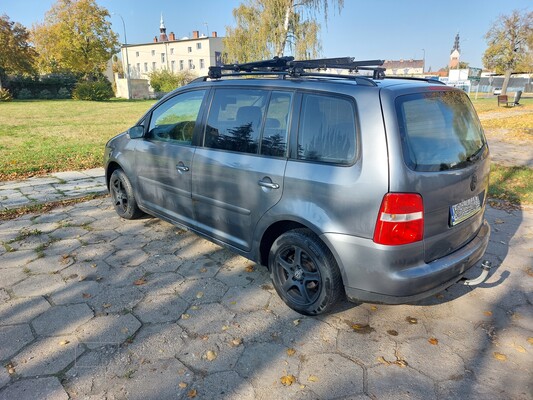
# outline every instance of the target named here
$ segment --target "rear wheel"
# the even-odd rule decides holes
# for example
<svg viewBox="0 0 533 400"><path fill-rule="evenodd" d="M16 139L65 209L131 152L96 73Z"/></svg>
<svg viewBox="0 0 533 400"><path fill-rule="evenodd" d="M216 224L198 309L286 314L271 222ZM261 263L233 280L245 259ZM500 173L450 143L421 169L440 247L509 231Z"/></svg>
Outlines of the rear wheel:
<svg viewBox="0 0 533 400"><path fill-rule="evenodd" d="M344 290L340 273L337 263L329 250L319 238L307 229L297 229L285 233L276 239L271 248L269 255L269 268L272 281L277 292L288 306L298 312L307 315L317 315L329 311L335 303L339 301L344 294Z"/></svg>
<svg viewBox="0 0 533 400"><path fill-rule="evenodd" d="M139 209L135 199L133 188L128 178L122 169L117 169L112 174L110 180L110 192L115 210L119 216L125 219L135 219L143 215L143 212Z"/></svg>

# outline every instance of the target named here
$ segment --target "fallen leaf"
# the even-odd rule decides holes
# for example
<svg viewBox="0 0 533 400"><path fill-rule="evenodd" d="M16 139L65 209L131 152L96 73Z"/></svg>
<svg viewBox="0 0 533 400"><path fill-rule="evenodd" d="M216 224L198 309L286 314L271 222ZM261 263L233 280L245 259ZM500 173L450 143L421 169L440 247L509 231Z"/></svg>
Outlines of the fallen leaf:
<svg viewBox="0 0 533 400"><path fill-rule="evenodd" d="M406 321L410 324L417 324L418 322L417 318L412 317L408 316L407 318L406 316Z"/></svg>
<svg viewBox="0 0 533 400"><path fill-rule="evenodd" d="M527 269L526 272L529 276L533 277L533 267L532 269L531 267Z"/></svg>
<svg viewBox="0 0 533 400"><path fill-rule="evenodd" d="M295 326L299 325L300 321L300 319L297 319L293 321L293 323Z"/></svg>
<svg viewBox="0 0 533 400"><path fill-rule="evenodd" d="M308 377L308 381L311 382L318 382L318 377L313 375L311 375Z"/></svg>
<svg viewBox="0 0 533 400"><path fill-rule="evenodd" d="M484 315L489 317L493 315L494 314L490 311L486 311L485 310Z"/></svg>
<svg viewBox="0 0 533 400"><path fill-rule="evenodd" d="M217 357L217 353L215 351L211 350L210 350L206 352L205 357L208 361L214 361Z"/></svg>
<svg viewBox="0 0 533 400"><path fill-rule="evenodd" d="M287 352L286 350L288 356L293 356L296 352L297 351L293 348L289 348L288 350L287 348Z"/></svg>
<svg viewBox="0 0 533 400"><path fill-rule="evenodd" d="M392 336L398 336L398 332L395 330L387 330L387 333Z"/></svg>
<svg viewBox="0 0 533 400"><path fill-rule="evenodd" d="M182 368L178 370L178 375L183 376L186 372L186 370Z"/></svg>
<svg viewBox="0 0 533 400"><path fill-rule="evenodd" d="M231 305L235 305L238 303L235 301L231 301L230 303Z"/></svg>
<svg viewBox="0 0 533 400"><path fill-rule="evenodd" d="M224 325L223 327L222 325L222 331L225 331L229 329L229 326Z"/></svg>
<svg viewBox="0 0 533 400"><path fill-rule="evenodd" d="M146 279L144 277L139 279L138 279L133 282L134 285L139 286L143 285L147 283Z"/></svg>
<svg viewBox="0 0 533 400"><path fill-rule="evenodd" d="M7 368L9 369L7 370L9 375L11 375L15 373L16 371L13 367L9 367L11 368Z"/></svg>
<svg viewBox="0 0 533 400"><path fill-rule="evenodd" d="M207 268L203 267L201 268L200 268L199 272L202 273L203 273L207 272Z"/></svg>
<svg viewBox="0 0 533 400"><path fill-rule="evenodd" d="M292 375L286 375L280 378L281 383L285 386L289 386L296 382L296 378Z"/></svg>
<svg viewBox="0 0 533 400"><path fill-rule="evenodd" d="M102 306L104 308L110 308L112 305L109 303L103 303Z"/></svg>
<svg viewBox="0 0 533 400"><path fill-rule="evenodd" d="M355 323L351 325L351 327L354 331L355 332L362 334L368 334L376 330L367 324L361 324Z"/></svg>
<svg viewBox="0 0 533 400"><path fill-rule="evenodd" d="M249 273L253 272L254 270L254 266L253 264L249 264L251 265L247 265L245 268L245 271Z"/></svg>
<svg viewBox="0 0 533 400"><path fill-rule="evenodd" d="M378 309L378 307L374 305L373 304L370 308L371 311L377 311Z"/></svg>
<svg viewBox="0 0 533 400"><path fill-rule="evenodd" d="M532 345L533 345L533 337L528 337L527 342Z"/></svg>
<svg viewBox="0 0 533 400"><path fill-rule="evenodd" d="M199 299L200 299L204 296L204 292L200 291L196 294L196 298Z"/></svg>
<svg viewBox="0 0 533 400"><path fill-rule="evenodd" d="M188 398L195 398L197 395L197 390L195 389L191 389L188 393L188 395L187 393Z"/></svg>
<svg viewBox="0 0 533 400"><path fill-rule="evenodd" d="M63 346L68 344L71 342L68 340L63 340L59 342L59 345Z"/></svg>
<svg viewBox="0 0 533 400"><path fill-rule="evenodd" d="M439 339L432 337L428 339L428 342L433 345L438 345L438 340Z"/></svg>
<svg viewBox="0 0 533 400"><path fill-rule="evenodd" d="M187 387L188 386L187 383L183 382L181 382L178 384L179 388L183 389Z"/></svg>
<svg viewBox="0 0 533 400"><path fill-rule="evenodd" d="M500 361L505 361L507 360L507 356L503 354L498 352L494 352L493 354L494 358Z"/></svg>
<svg viewBox="0 0 533 400"><path fill-rule="evenodd" d="M231 342L231 343L233 347L237 347L242 344L243 340L242 338L234 338Z"/></svg>
<svg viewBox="0 0 533 400"><path fill-rule="evenodd" d="M496 218L494 222L496 224L503 224L504 222L502 219L498 218Z"/></svg>
<svg viewBox="0 0 533 400"><path fill-rule="evenodd" d="M121 330L122 333L125 334L129 332L129 329L127 327L123 327Z"/></svg>
<svg viewBox="0 0 533 400"><path fill-rule="evenodd" d="M189 319L190 317L190 315L186 313L185 313L181 315L181 319Z"/></svg>
<svg viewBox="0 0 533 400"><path fill-rule="evenodd" d="M405 360L401 359L396 361L393 363L403 368L408 366L408 364Z"/></svg>
<svg viewBox="0 0 533 400"><path fill-rule="evenodd" d="M91 298L91 294L87 293L83 293L82 296L84 298Z"/></svg>
<svg viewBox="0 0 533 400"><path fill-rule="evenodd" d="M92 269L93 268L97 268L97 264L91 264Z"/></svg>
<svg viewBox="0 0 533 400"><path fill-rule="evenodd" d="M522 346L520 345L514 344L512 345L514 349L520 353L526 353L526 349Z"/></svg>
<svg viewBox="0 0 533 400"><path fill-rule="evenodd" d="M377 360L382 363L386 365L390 365L392 363L388 361L382 356L379 356Z"/></svg>
<svg viewBox="0 0 533 400"><path fill-rule="evenodd" d="M191 310L195 310L199 309L199 306L193 305L192 307L191 305Z"/></svg>

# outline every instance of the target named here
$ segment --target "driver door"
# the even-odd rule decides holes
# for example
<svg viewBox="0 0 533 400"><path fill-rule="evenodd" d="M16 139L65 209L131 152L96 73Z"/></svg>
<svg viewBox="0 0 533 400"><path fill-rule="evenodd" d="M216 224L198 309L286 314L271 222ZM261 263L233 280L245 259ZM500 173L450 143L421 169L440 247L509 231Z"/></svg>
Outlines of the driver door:
<svg viewBox="0 0 533 400"><path fill-rule="evenodd" d="M196 149L192 144L194 134L199 127L199 115L205 98L206 90L196 90L179 94L165 101L152 111L149 127L144 140L137 145L136 151L137 155L135 168L138 182L138 200L140 204L158 216L164 216L176 222L194 225L191 192L191 170L193 158Z"/></svg>

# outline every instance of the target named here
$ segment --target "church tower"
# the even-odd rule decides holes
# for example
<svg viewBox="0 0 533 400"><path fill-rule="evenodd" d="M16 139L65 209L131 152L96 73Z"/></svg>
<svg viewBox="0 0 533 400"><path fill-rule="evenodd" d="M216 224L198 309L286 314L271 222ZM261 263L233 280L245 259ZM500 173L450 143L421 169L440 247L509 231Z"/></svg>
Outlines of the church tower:
<svg viewBox="0 0 533 400"><path fill-rule="evenodd" d="M168 37L166 33L166 27L165 27L162 14L161 13L160 28L160 34L159 41L162 42L168 41Z"/></svg>
<svg viewBox="0 0 533 400"><path fill-rule="evenodd" d="M449 69L456 69L459 67L460 53L459 37L459 33L457 33L455 37L455 40L454 45L451 51L449 65Z"/></svg>

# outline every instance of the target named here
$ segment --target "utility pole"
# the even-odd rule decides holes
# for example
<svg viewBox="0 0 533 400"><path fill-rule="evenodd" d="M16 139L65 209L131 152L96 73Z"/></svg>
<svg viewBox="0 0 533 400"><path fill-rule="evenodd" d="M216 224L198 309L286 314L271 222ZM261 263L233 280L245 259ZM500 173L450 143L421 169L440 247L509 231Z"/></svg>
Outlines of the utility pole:
<svg viewBox="0 0 533 400"><path fill-rule="evenodd" d="M125 23L123 18L120 14L116 13L113 14L119 16L121 20L123 25L124 37L124 45L123 47L125 51L126 63L126 68L125 68L127 84L128 94L128 99L131 99L131 91L130 74L130 70L128 52L127 43L126 28Z"/></svg>

